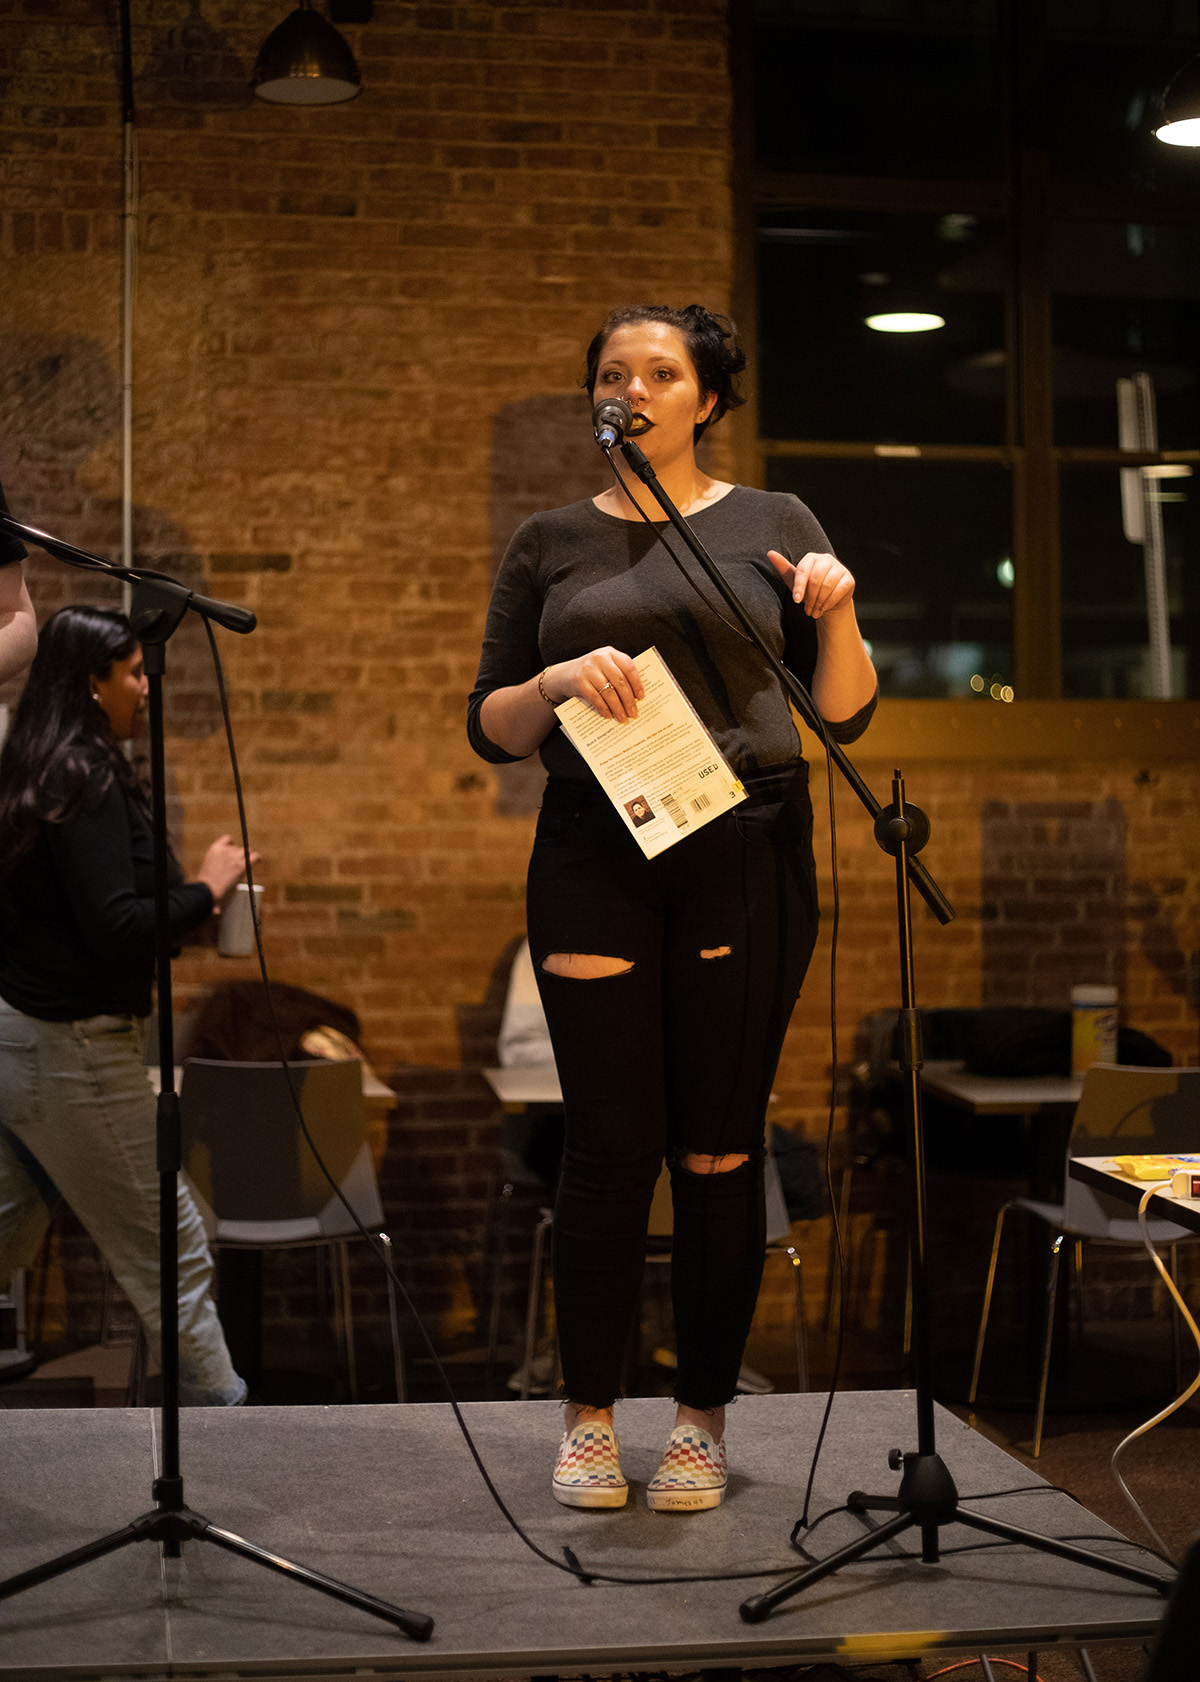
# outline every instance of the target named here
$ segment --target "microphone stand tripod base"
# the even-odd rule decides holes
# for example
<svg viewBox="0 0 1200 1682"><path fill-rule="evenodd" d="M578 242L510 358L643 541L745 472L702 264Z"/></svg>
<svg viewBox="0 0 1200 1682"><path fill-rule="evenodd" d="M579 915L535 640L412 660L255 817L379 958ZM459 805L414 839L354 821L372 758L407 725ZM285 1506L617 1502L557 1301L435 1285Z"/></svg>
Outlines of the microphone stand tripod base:
<svg viewBox="0 0 1200 1682"><path fill-rule="evenodd" d="M891 1469L903 1473L896 1497L850 1493L846 1505L857 1514L880 1512L895 1515L845 1548L745 1602L738 1608L744 1622L761 1623L781 1603L915 1527L920 1530L922 1563L939 1563L939 1530L952 1523L1069 1560L1168 1595L1173 1579L959 1507L955 1481L937 1452L931 1357L924 1143L920 1080L923 1057L921 1017L915 1003L911 909L909 892L910 854L926 845L930 827L924 812L907 804L902 773L894 771L892 804L876 813L875 834L880 846L894 857L901 985L897 1056L906 1091L911 1182L910 1262L913 1286L913 1334L918 1450L909 1454L893 1448L887 1457Z"/></svg>

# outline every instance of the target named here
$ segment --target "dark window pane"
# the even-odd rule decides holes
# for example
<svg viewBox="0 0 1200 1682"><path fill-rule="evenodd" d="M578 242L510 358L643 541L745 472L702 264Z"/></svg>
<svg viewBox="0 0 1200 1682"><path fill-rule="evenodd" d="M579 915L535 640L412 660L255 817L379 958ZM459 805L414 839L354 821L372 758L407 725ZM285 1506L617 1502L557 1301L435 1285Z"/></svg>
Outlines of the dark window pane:
<svg viewBox="0 0 1200 1682"><path fill-rule="evenodd" d="M1117 445L1116 381L1120 377L1147 371L1154 380L1157 401L1159 446L1167 450L1200 446L1200 228L1157 224L1060 223L1052 227L1052 273L1054 292L1056 438L1059 445Z"/></svg>
<svg viewBox="0 0 1200 1682"><path fill-rule="evenodd" d="M866 6L851 0L756 0L754 56L756 159L762 168L810 173L963 178L995 175L999 168L999 74L994 0L956 0L932 5L920 0L894 0L885 7Z"/></svg>
<svg viewBox="0 0 1200 1682"><path fill-rule="evenodd" d="M793 492L813 509L840 557L856 576L856 610L880 677L881 694L896 697L956 697L999 690L1013 684L1010 478L1000 465L910 461L833 461L774 457L767 462L769 489Z"/></svg>
<svg viewBox="0 0 1200 1682"><path fill-rule="evenodd" d="M759 356L760 432L766 438L999 444L1004 438L1004 375L1001 226L966 214L887 216L854 212L772 211L761 214L759 233ZM899 305L924 308L945 319L944 327L917 333L879 333L866 325L867 316Z"/></svg>
<svg viewBox="0 0 1200 1682"><path fill-rule="evenodd" d="M1069 468L1061 475L1063 677L1064 695L1073 698L1126 698L1152 695L1143 548L1124 536L1119 469ZM1167 600L1170 610L1172 693L1176 698L1200 698L1200 478L1168 476L1155 480L1165 539Z"/></svg>
<svg viewBox="0 0 1200 1682"><path fill-rule="evenodd" d="M1048 0L1047 142L1054 171L1064 178L1104 178L1153 190L1192 191L1196 183L1195 154L1189 149L1169 146L1155 139L1152 128L1163 87L1197 49L1196 0L1157 0L1147 5L1100 5L1094 0Z"/></svg>

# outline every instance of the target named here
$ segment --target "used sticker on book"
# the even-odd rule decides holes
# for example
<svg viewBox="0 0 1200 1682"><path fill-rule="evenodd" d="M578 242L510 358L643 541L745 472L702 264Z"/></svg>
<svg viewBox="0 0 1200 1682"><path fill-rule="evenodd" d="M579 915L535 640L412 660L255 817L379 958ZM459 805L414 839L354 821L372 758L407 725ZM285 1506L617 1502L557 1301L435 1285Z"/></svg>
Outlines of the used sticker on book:
<svg viewBox="0 0 1200 1682"><path fill-rule="evenodd" d="M574 697L554 708L565 732L588 765L647 857L651 858L746 799L745 790L655 647L634 658L645 693L634 720L623 723L597 714L584 702Z"/></svg>

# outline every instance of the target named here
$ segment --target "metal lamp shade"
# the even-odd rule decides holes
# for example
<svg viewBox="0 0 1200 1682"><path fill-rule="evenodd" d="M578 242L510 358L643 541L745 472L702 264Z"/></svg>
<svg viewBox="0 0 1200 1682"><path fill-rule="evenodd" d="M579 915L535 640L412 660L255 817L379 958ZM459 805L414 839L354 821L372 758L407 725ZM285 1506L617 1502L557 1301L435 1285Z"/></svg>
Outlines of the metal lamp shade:
<svg viewBox="0 0 1200 1682"><path fill-rule="evenodd" d="M1196 147L1200 146L1200 54L1180 70L1165 90L1163 97L1161 121L1155 130L1156 137L1167 144Z"/></svg>
<svg viewBox="0 0 1200 1682"><path fill-rule="evenodd" d="M292 11L268 37L259 52L251 84L257 97L270 102L297 105L324 105L352 100L361 90L361 75L348 43L331 24L305 4Z"/></svg>

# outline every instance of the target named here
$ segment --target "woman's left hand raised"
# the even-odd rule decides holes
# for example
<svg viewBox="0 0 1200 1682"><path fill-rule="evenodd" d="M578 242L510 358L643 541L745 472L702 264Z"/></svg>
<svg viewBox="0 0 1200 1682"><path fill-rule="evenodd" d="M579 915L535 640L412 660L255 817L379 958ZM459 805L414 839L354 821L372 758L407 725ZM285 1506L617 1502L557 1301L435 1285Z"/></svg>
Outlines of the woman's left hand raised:
<svg viewBox="0 0 1200 1682"><path fill-rule="evenodd" d="M848 569L830 553L807 552L795 566L779 552L772 550L767 552L769 559L789 589L794 601L803 606L809 616L816 619L850 605L854 595L855 581Z"/></svg>

